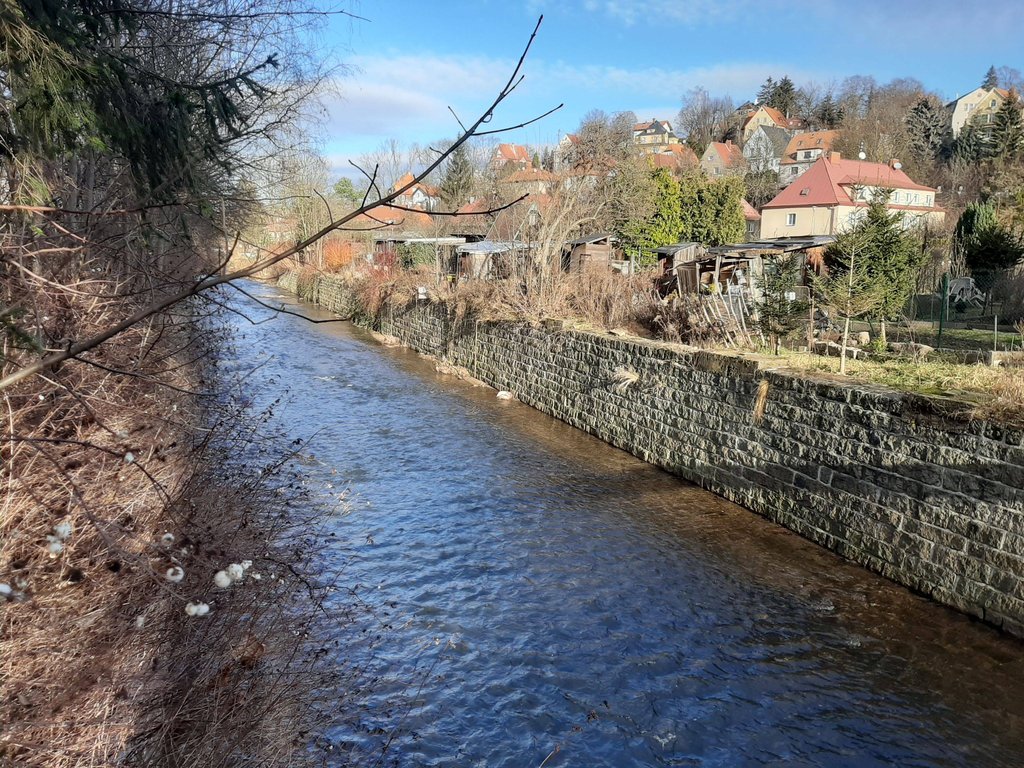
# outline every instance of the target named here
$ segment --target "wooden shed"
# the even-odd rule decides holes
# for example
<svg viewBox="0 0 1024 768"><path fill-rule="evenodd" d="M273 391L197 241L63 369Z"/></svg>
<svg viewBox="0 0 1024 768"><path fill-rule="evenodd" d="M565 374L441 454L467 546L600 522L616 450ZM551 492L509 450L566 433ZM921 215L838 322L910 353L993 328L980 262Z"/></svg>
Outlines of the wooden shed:
<svg viewBox="0 0 1024 768"><path fill-rule="evenodd" d="M615 257L616 247L616 238L610 233L594 233L565 243L563 254L563 265L571 272L581 272L587 269L595 268L608 269Z"/></svg>

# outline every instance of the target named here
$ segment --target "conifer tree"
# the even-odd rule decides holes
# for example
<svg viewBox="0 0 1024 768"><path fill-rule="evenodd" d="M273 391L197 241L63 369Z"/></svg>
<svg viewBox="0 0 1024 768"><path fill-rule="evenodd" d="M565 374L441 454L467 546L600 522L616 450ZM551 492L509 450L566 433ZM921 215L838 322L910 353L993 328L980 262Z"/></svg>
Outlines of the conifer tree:
<svg viewBox="0 0 1024 768"><path fill-rule="evenodd" d="M830 92L821 101L815 111L815 117L822 128L830 129L834 129L842 123L844 115L844 111L841 106L835 100Z"/></svg>
<svg viewBox="0 0 1024 768"><path fill-rule="evenodd" d="M806 321L809 303L795 298L796 288L802 267L801 262L790 253L781 257L766 259L762 276L758 282L758 286L760 297L754 303L756 314L755 324L762 334L768 338L772 350L777 356L781 351L781 344L783 337L800 327Z"/></svg>
<svg viewBox="0 0 1024 768"><path fill-rule="evenodd" d="M984 78L981 84L981 87L989 90L998 87L998 74L994 65L988 69Z"/></svg>
<svg viewBox="0 0 1024 768"><path fill-rule="evenodd" d="M931 99L923 98L908 111L906 123L912 150L919 160L932 163L939 158L946 143L949 132L949 127L946 114Z"/></svg>
<svg viewBox="0 0 1024 768"><path fill-rule="evenodd" d="M851 322L855 318L871 313L879 306L883 299L876 282L872 279L867 267L866 251L870 241L870 234L862 222L857 226L841 234L825 251L826 273L813 279L813 289L821 304L833 308L844 320L841 342L839 374L845 374Z"/></svg>
<svg viewBox="0 0 1024 768"><path fill-rule="evenodd" d="M770 106L774 107L788 117L792 116L796 103L796 90L792 81L788 76L784 76L776 85L769 101Z"/></svg>
<svg viewBox="0 0 1024 768"><path fill-rule="evenodd" d="M993 156L1012 161L1020 157L1024 149L1024 120L1022 114L1020 101L1016 91L1011 90L996 114L993 123L991 133L991 148Z"/></svg>
<svg viewBox="0 0 1024 768"><path fill-rule="evenodd" d="M880 321L880 340L884 345L886 341L886 322L901 314L914 291L924 256L915 239L903 226L902 213L889 213L881 196L870 203L862 227L867 237L864 254L867 277L874 283L879 298L877 306L871 314Z"/></svg>
<svg viewBox="0 0 1024 768"><path fill-rule="evenodd" d="M464 145L455 149L449 157L445 172L440 185L440 195L445 206L450 210L454 210L466 202L472 192L474 184L474 170L470 161Z"/></svg>

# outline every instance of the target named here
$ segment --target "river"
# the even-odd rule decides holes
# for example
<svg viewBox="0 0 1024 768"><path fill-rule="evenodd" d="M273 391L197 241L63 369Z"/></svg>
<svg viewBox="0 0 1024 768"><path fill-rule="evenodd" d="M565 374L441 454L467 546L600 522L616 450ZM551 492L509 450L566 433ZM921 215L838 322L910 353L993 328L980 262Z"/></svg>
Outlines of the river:
<svg viewBox="0 0 1024 768"><path fill-rule="evenodd" d="M247 370L253 397L261 403L285 390L275 423L293 439L312 438L304 451L306 479L327 500L346 490L345 510L329 505L332 565L342 567L350 591L338 591L338 616L353 593L384 628L373 645L342 637L338 652L373 678L359 698L359 728L343 717L328 734L339 766L348 751L390 745L380 764L484 766L1024 766L1024 644L910 593L744 510L517 402L498 400L493 390L438 373L433 363L407 350L384 346L350 323L314 324L283 314L255 326L235 316L240 350L231 365ZM257 295L322 320L330 316L264 285L250 284ZM268 310L246 304L249 317L269 318ZM339 707L358 694L338 691ZM352 624L339 622L340 634L351 634Z"/></svg>

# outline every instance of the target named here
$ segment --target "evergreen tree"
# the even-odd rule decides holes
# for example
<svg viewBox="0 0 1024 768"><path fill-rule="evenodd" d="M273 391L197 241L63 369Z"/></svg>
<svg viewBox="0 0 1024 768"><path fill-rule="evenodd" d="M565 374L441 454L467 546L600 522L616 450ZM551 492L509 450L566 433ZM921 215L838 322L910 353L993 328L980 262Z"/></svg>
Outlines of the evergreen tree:
<svg viewBox="0 0 1024 768"><path fill-rule="evenodd" d="M464 145L455 149L449 157L440 186L440 197L448 210L454 210L466 202L473 191L474 183L474 170L470 161Z"/></svg>
<svg viewBox="0 0 1024 768"><path fill-rule="evenodd" d="M867 268L866 252L870 241L870 231L863 220L857 226L840 234L834 242L827 247L825 254L826 270L824 274L813 279L813 291L822 304L832 308L844 319L840 355L840 373L845 375L851 320L874 311L884 299Z"/></svg>
<svg viewBox="0 0 1024 768"><path fill-rule="evenodd" d="M758 283L760 298L754 301L756 316L755 324L762 334L767 337L774 354L778 355L781 351L781 342L784 337L801 326L807 320L808 302L796 299L795 294L803 263L791 254L782 256L765 260L763 274Z"/></svg>
<svg viewBox="0 0 1024 768"><path fill-rule="evenodd" d="M970 164L976 164L990 157L992 153L990 136L988 131L978 125L972 120L963 126L952 145L952 155L954 159Z"/></svg>
<svg viewBox="0 0 1024 768"><path fill-rule="evenodd" d="M769 104L775 92L776 85L772 77L769 76L762 85L759 90L757 96L757 104Z"/></svg>
<svg viewBox="0 0 1024 768"><path fill-rule="evenodd" d="M681 226L680 185L668 170L660 168L652 170L651 177L655 186L653 215L643 220L625 222L620 231L620 239L627 253L631 254L640 253L639 262L643 265L653 263L651 249L680 241Z"/></svg>
<svg viewBox="0 0 1024 768"><path fill-rule="evenodd" d="M902 213L890 213L887 209L884 200L887 194L870 202L862 227L867 237L864 253L867 278L874 282L879 299L877 306L871 314L880 321L880 338L882 343L886 343L886 321L898 317L903 311L915 288L924 256L915 239L903 226Z"/></svg>
<svg viewBox="0 0 1024 768"><path fill-rule="evenodd" d="M745 233L745 221L742 204L746 189L742 179L735 176L711 179L698 172L691 172L682 177L680 184L682 226L679 240L696 242L712 246L742 241Z"/></svg>
<svg viewBox="0 0 1024 768"><path fill-rule="evenodd" d="M794 113L797 100L797 96L796 89L792 81L788 76L784 76L781 80L774 84L767 100L768 105L773 107L789 117Z"/></svg>
<svg viewBox="0 0 1024 768"><path fill-rule="evenodd" d="M842 122L844 116L844 112L841 106L834 99L831 93L828 93L821 101L815 110L814 117L822 128L833 129L839 126Z"/></svg>
<svg viewBox="0 0 1024 768"><path fill-rule="evenodd" d="M350 203L355 203L361 201L365 193L365 189L357 189L351 179L343 176L333 187L335 195L343 201Z"/></svg>
<svg viewBox="0 0 1024 768"><path fill-rule="evenodd" d="M968 267L975 276L989 278L992 274L1011 267L1019 263L1024 255L1024 244L1013 232L1001 225L997 218L995 208L991 203L970 203L960 216L954 232L954 247L962 253Z"/></svg>
<svg viewBox="0 0 1024 768"><path fill-rule="evenodd" d="M996 68L994 66L990 66L981 84L981 87L987 89L992 89L998 87L998 76Z"/></svg>
<svg viewBox="0 0 1024 768"><path fill-rule="evenodd" d="M939 158L946 144L949 131L946 114L931 99L921 98L909 111L906 118L906 124L912 151L919 160L929 163L933 162Z"/></svg>
<svg viewBox="0 0 1024 768"><path fill-rule="evenodd" d="M1024 121L1022 117L1020 101L1016 91L1011 90L995 116L991 131L991 149L994 156L1009 160L1016 160L1024 151Z"/></svg>

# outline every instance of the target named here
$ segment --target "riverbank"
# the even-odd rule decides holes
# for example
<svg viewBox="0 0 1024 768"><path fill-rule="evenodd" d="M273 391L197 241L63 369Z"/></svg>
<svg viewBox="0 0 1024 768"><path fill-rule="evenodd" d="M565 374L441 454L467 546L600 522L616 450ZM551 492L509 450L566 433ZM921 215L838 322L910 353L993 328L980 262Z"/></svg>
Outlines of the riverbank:
<svg viewBox="0 0 1024 768"><path fill-rule="evenodd" d="M148 766L301 765L307 756L318 691L331 676L313 650L319 604L331 579L312 564L318 552L314 511L302 512L292 503L305 493L288 461L295 448L274 443L261 433L267 414L249 412L236 374L219 370L231 344L214 318L200 319L210 305L193 305L154 317L82 361L25 381L6 394L3 515L0 521L0 722L0 764L24 766ZM70 332L83 335L132 311L132 299L110 302L87 298L63 310Z"/></svg>
<svg viewBox="0 0 1024 768"><path fill-rule="evenodd" d="M1024 635L1024 435L1020 430L975 419L958 404L855 383L816 380L773 369L773 359L755 355L711 353L685 347L549 325L478 320L430 302L390 307L375 313L360 312L350 289L342 279L323 275L303 282L287 274L280 284L342 316L362 318L362 322L419 351L441 359L547 413L735 502L903 585L1018 636Z"/></svg>

